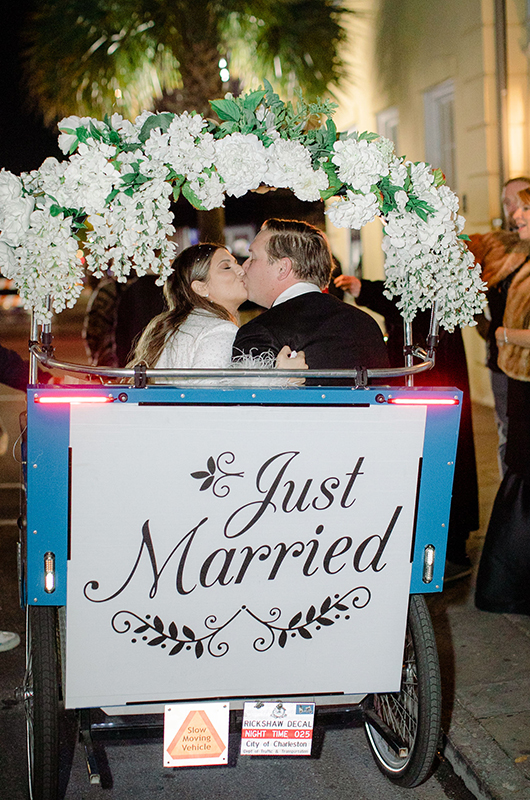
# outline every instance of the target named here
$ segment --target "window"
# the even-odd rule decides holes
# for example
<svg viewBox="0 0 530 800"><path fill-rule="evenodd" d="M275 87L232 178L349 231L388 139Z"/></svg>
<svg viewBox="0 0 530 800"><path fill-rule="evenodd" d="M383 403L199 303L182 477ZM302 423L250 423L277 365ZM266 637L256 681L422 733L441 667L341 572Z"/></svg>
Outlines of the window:
<svg viewBox="0 0 530 800"><path fill-rule="evenodd" d="M425 158L434 168L440 167L446 176L447 183L455 192L457 187L454 124L454 85L452 80L448 80L424 93L425 127Z"/></svg>
<svg viewBox="0 0 530 800"><path fill-rule="evenodd" d="M395 107L390 107L379 113L376 118L377 124L377 132L383 136L391 140L395 146L396 152L399 156L398 146L399 148L398 140L399 110Z"/></svg>

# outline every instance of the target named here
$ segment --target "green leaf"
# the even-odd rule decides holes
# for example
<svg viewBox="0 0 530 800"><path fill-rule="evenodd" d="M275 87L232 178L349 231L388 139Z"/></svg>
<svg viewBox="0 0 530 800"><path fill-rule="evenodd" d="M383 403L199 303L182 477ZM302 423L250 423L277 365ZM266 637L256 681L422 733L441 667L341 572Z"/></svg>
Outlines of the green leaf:
<svg viewBox="0 0 530 800"><path fill-rule="evenodd" d="M456 237L464 241L471 241L470 237L466 234L462 233Z"/></svg>
<svg viewBox="0 0 530 800"><path fill-rule="evenodd" d="M337 138L337 129L334 121L329 117L326 123L327 135L327 144L330 150L331 150Z"/></svg>
<svg viewBox="0 0 530 800"><path fill-rule="evenodd" d="M250 93L244 98L243 103L244 108L249 110L255 112L258 107L265 97L267 92L264 90L257 90Z"/></svg>
<svg viewBox="0 0 530 800"><path fill-rule="evenodd" d="M435 187L437 188L442 185L446 183L445 175L440 168L436 168L438 169L433 169L434 183Z"/></svg>
<svg viewBox="0 0 530 800"><path fill-rule="evenodd" d="M205 208L191 187L188 181L182 187L182 194L196 209L201 210L206 210Z"/></svg>
<svg viewBox="0 0 530 800"><path fill-rule="evenodd" d="M110 204L115 198L119 193L119 190L115 188L108 195L105 200L105 204Z"/></svg>
<svg viewBox="0 0 530 800"><path fill-rule="evenodd" d="M76 128L75 133L79 141L80 142L85 143L88 141L89 135L87 128L83 126L79 126L81 127Z"/></svg>
<svg viewBox="0 0 530 800"><path fill-rule="evenodd" d="M379 134L372 132L365 131L361 133L357 136L357 141L360 141L365 140L369 142L372 142L377 139L380 138Z"/></svg>
<svg viewBox="0 0 530 800"><path fill-rule="evenodd" d="M90 120L90 133L92 137L98 141L101 141L102 137L102 133L101 132L94 124L92 120Z"/></svg>
<svg viewBox="0 0 530 800"><path fill-rule="evenodd" d="M57 204L53 204L50 208L50 215L53 217L57 217L62 211L62 207L61 207Z"/></svg>
<svg viewBox="0 0 530 800"><path fill-rule="evenodd" d="M162 132L166 132L175 115L169 112L164 112L148 117L145 121L139 134L139 138L142 143L145 143L153 130L159 128Z"/></svg>
<svg viewBox="0 0 530 800"><path fill-rule="evenodd" d="M241 115L241 111L236 102L228 97L224 99L216 100L210 102L213 111L216 112L220 119L227 121L232 121L239 122Z"/></svg>

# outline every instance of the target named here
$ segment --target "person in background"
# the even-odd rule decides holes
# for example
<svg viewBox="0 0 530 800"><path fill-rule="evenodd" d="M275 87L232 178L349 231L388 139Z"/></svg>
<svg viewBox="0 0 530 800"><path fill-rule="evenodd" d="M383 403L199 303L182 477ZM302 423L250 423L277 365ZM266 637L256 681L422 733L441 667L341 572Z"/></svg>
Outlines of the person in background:
<svg viewBox="0 0 530 800"><path fill-rule="evenodd" d="M456 460L448 536L445 583L471 575L472 567L466 548L470 532L479 528L478 483L472 421L469 381L465 351L461 333L458 327L452 334L441 329L434 369L420 374L416 380L417 385L438 386L455 386L463 391L463 399ZM353 276L342 275L335 278L335 284L351 293L358 303L384 316L388 338L387 345L391 367L404 367L404 349L403 318L394 301L384 297L384 281L361 280ZM430 322L430 310L417 313L413 323L413 342L425 348Z"/></svg>
<svg viewBox="0 0 530 800"><path fill-rule="evenodd" d="M125 283L120 283L114 278L103 278L95 288L89 300L85 317L82 334L91 366L125 367L131 356L135 345L141 334L150 321L164 310L164 301L163 288L156 284L157 276L148 274L137 278L131 278Z"/></svg>
<svg viewBox="0 0 530 800"><path fill-rule="evenodd" d="M505 458L507 430L508 425L507 408L508 379L497 363L498 350L495 335L496 331L503 323L509 282L513 273L518 270L530 254L530 242L522 239L519 235L513 215L518 205L518 192L530 186L530 178L522 176L511 179L505 183L501 197L504 216L504 229L481 234L472 234L467 245L482 268L482 277L488 286L488 301L490 320L485 337L487 344L487 361L494 398L498 436L499 469L502 477L507 469Z"/></svg>
<svg viewBox="0 0 530 800"><path fill-rule="evenodd" d="M530 342L530 254L517 269L511 269L511 254L507 253L506 259L509 263L510 271L499 266L506 299L503 324L495 329L499 367L507 377L508 388L507 403L508 426L505 456L506 472L496 496L481 557L477 579L475 604L481 610L499 613L530 614ZM530 243L530 186L518 192L518 206L512 215L521 241Z"/></svg>

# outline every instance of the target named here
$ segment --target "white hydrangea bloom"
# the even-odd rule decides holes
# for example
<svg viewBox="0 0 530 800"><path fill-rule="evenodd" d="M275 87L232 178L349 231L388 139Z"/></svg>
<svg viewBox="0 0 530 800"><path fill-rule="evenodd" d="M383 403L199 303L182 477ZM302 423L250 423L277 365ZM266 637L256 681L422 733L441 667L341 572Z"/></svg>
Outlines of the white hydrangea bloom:
<svg viewBox="0 0 530 800"><path fill-rule="evenodd" d="M357 194L348 189L346 199L340 197L330 205L326 212L332 224L339 228L350 228L359 230L366 224L374 219L379 211L379 205L376 197L372 192L366 195Z"/></svg>
<svg viewBox="0 0 530 800"><path fill-rule="evenodd" d="M290 188L299 199L306 201L315 201L320 199L320 193L329 187L329 179L323 169L313 170L310 152L299 142L278 138L266 150L268 169L264 181L267 185L277 188Z"/></svg>
<svg viewBox="0 0 530 800"><path fill-rule="evenodd" d="M338 175L341 181L354 189L366 193L370 191L373 184L377 183L381 178L389 174L389 165L388 161L375 144L365 140L357 141L351 137L347 139L336 141L333 148L334 154L331 161L338 166Z"/></svg>
<svg viewBox="0 0 530 800"><path fill-rule="evenodd" d="M265 180L267 172L267 160L265 147L259 138L253 134L244 135L237 132L215 141L215 163L217 170L225 185L225 193L239 198L248 191L258 188Z"/></svg>

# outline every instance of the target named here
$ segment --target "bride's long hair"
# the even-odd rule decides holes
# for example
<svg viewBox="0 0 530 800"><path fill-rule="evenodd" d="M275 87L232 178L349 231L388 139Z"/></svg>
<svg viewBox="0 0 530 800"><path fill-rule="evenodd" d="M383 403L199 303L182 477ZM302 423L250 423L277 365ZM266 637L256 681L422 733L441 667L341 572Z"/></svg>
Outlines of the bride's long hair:
<svg viewBox="0 0 530 800"><path fill-rule="evenodd" d="M177 256L172 265L173 271L164 285L164 293L168 310L153 318L144 331L136 345L133 357L127 366L131 367L144 362L148 368L155 368L168 338L176 333L180 326L194 309L203 309L224 320L234 321L227 309L197 294L192 288L191 283L196 280L204 282L208 280L212 258L216 251L225 248L221 245L206 243L189 246Z"/></svg>

